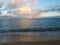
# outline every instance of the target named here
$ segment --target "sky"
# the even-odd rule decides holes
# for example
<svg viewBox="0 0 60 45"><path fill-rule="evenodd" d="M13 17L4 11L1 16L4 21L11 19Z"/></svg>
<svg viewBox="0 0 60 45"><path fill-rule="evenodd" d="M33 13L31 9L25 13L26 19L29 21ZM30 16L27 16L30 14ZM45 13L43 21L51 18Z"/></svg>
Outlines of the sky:
<svg viewBox="0 0 60 45"><path fill-rule="evenodd" d="M39 0L38 4L37 4L36 8L40 8L38 9L42 10L43 13L40 15L42 16L46 17L44 16L48 17L46 16L60 16L60 0Z"/></svg>
<svg viewBox="0 0 60 45"><path fill-rule="evenodd" d="M33 10L40 10L40 15L39 13L37 17L45 17L56 16L60 16L60 0L19 0L20 1L19 5L20 3L20 7L27 6L25 5L32 7ZM6 5L11 1L13 0L0 0L0 2L3 1L4 1L5 5L4 3L4 6L7 7ZM23 4L22 5L22 3L23 3ZM8 8L9 10L9 7ZM16 1L17 1L17 0L16 0Z"/></svg>

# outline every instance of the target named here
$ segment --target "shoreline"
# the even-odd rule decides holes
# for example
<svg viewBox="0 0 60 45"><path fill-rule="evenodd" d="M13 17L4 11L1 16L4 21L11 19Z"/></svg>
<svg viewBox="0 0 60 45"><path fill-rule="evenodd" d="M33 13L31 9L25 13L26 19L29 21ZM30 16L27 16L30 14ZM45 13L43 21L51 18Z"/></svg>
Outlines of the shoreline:
<svg viewBox="0 0 60 45"><path fill-rule="evenodd" d="M52 40L50 41L40 41L36 42L38 41L34 42L13 42L9 43L11 42L7 43L0 43L0 45L60 45L60 40Z"/></svg>

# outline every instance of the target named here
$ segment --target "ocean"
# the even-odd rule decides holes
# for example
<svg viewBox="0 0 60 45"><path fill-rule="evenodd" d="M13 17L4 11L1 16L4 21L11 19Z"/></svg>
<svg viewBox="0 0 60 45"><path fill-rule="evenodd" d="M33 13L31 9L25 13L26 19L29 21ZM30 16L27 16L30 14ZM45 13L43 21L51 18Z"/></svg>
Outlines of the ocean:
<svg viewBox="0 0 60 45"><path fill-rule="evenodd" d="M60 40L60 31L57 30L56 28L60 28L60 18L34 18L34 19L0 19L0 43L7 43L7 42L30 42L31 41L32 42L32 41L49 41L49 40ZM43 31L42 33L40 30L39 32L34 32L34 31L31 31L29 32L28 30L38 30L38 29L41 30L41 29L44 30L44 29L47 29L47 31ZM27 31L24 32L24 31L21 32L19 31L17 32L18 28L19 30L25 30L28 29ZM55 27L56 31L52 31L50 28L54 29ZM9 30L11 30L10 32ZM50 29L51 31L49 31ZM48 28L48 29L47 28ZM15 29L15 30L14 29ZM60 29L59 29L60 30ZM2 31L2 32L1 32ZM28 31L28 32L27 32Z"/></svg>
<svg viewBox="0 0 60 45"><path fill-rule="evenodd" d="M24 19L20 18L22 19L0 19L0 30L11 30L16 29L14 30L21 29L41 29L54 28L60 28L60 18L38 18L28 19Z"/></svg>

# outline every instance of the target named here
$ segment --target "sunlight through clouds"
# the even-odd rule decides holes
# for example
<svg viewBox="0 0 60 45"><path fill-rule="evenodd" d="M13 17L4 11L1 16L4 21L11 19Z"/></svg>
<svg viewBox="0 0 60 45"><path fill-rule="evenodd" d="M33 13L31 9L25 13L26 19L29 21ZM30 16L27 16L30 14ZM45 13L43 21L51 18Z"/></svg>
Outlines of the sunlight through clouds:
<svg viewBox="0 0 60 45"><path fill-rule="evenodd" d="M9 15L13 15L14 17L15 15L23 15L24 13L25 15L28 14L28 15L31 15L30 17L33 15L33 9L35 5L38 3L38 0L10 0L8 1L8 0L6 0L5 1L3 0L0 4L2 4L3 1L3 5L2 5L2 8L0 8L2 11L1 11L1 15L8 15L9 14ZM36 11L35 11L35 14L36 14ZM36 9L35 9L36 10ZM34 16L33 16L34 17Z"/></svg>
<svg viewBox="0 0 60 45"><path fill-rule="evenodd" d="M58 2L59 1L49 0L50 1L46 0L0 0L0 15L5 15L3 16L8 15L12 15L13 16L18 15L16 16L20 15L18 16L24 15L25 16L29 15L30 17L37 18L45 17L56 16L60 16L60 7L59 3L60 1Z"/></svg>

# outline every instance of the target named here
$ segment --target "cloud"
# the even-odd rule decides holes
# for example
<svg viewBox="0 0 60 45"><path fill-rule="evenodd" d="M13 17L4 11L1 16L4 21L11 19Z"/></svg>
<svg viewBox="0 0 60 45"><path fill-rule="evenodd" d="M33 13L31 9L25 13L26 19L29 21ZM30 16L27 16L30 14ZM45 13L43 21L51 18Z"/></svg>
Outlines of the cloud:
<svg viewBox="0 0 60 45"><path fill-rule="evenodd" d="M41 11L43 12L60 12L60 5L56 5L58 6L53 6L47 7L49 8Z"/></svg>
<svg viewBox="0 0 60 45"><path fill-rule="evenodd" d="M11 0L9 4L10 7L15 7L13 6L19 7L28 6L32 7L39 1L37 0Z"/></svg>
<svg viewBox="0 0 60 45"><path fill-rule="evenodd" d="M0 3L0 8L2 6L3 2L1 0Z"/></svg>
<svg viewBox="0 0 60 45"><path fill-rule="evenodd" d="M32 9L38 1L38 0L11 0L10 3L8 5L10 8L13 8L13 10L15 10L15 11L13 11L15 15L15 12L18 13L18 9L20 14L23 13L31 12L32 11ZM36 14L39 13L39 11L34 12ZM14 9L15 7L17 10ZM20 13L20 12L22 12ZM29 8L28 8L29 7ZM27 9L28 9L28 10Z"/></svg>
<svg viewBox="0 0 60 45"><path fill-rule="evenodd" d="M60 13L56 12L44 12L46 13L42 13L41 16L44 17L55 16L60 16Z"/></svg>
<svg viewBox="0 0 60 45"><path fill-rule="evenodd" d="M20 15L18 14L18 11L20 9L20 12L19 13L21 14L22 13L25 14L24 16L27 16L28 15L29 17L33 16L33 18L38 18L41 13L40 9L33 10L34 6L36 5L39 0L10 0L8 3L5 1L6 3L3 4L3 6L4 8L3 8L0 12L2 12L1 15L6 15L6 14L9 14L9 15ZM7 11L7 13L4 13L4 10ZM26 15L25 13L30 13ZM5 5L7 4L7 6L4 6ZM0 3L1 5L2 3ZM6 8L6 7L8 7ZM3 9L5 9L3 10ZM2 10L3 10L3 11Z"/></svg>
<svg viewBox="0 0 60 45"><path fill-rule="evenodd" d="M47 6L49 7L42 10L40 8L40 13L37 18L40 17L38 18L45 17L51 17L60 16L60 5L55 5L57 6Z"/></svg>

